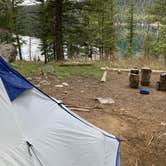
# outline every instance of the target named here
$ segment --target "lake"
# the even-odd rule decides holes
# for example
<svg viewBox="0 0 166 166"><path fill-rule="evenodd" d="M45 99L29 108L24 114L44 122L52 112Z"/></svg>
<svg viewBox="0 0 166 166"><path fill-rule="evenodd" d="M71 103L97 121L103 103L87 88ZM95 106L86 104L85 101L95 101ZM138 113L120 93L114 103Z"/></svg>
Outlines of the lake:
<svg viewBox="0 0 166 166"><path fill-rule="evenodd" d="M44 56L41 55L40 47L41 41L39 38L32 37L26 36L21 36L22 40L25 42L22 46L22 51L23 59L28 61L31 59L32 60L36 60L39 59L42 61L44 61ZM147 27L143 26L137 26L135 33L136 32L134 39L134 46L133 51L134 55L136 55L140 54L143 50L143 45L146 31ZM127 31L126 30L123 25L122 27L117 28L117 38L116 45L118 49L119 47L119 56L123 56L122 57L127 53L128 42L126 38ZM157 32L157 28L155 26L151 26L150 29L150 31L153 37L155 37ZM66 51L65 49L65 53L66 55ZM31 58L30 58L30 54L31 56ZM31 51L31 54L30 53Z"/></svg>

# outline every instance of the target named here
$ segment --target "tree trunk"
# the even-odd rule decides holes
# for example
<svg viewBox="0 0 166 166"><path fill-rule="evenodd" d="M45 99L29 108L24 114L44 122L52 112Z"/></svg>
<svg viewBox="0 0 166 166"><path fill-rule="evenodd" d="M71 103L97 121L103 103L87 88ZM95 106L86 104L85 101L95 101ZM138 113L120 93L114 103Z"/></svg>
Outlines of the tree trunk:
<svg viewBox="0 0 166 166"><path fill-rule="evenodd" d="M64 60L63 44L63 40L62 27L62 16L63 10L62 12L63 8L63 0L56 0L56 14L55 27L56 43L56 52L57 60L59 61Z"/></svg>
<svg viewBox="0 0 166 166"><path fill-rule="evenodd" d="M16 39L18 51L20 60L22 60L22 56L21 47L20 40L18 35L16 35Z"/></svg>
<svg viewBox="0 0 166 166"><path fill-rule="evenodd" d="M31 53L32 55L31 50L31 37L29 37L29 57L31 62L32 60L32 56Z"/></svg>

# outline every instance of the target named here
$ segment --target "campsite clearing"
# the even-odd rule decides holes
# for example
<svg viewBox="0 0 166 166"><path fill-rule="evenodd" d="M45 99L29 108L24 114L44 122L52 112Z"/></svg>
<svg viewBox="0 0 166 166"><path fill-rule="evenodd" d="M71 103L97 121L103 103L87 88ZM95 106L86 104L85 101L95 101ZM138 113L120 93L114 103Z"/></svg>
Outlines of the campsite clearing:
<svg viewBox="0 0 166 166"><path fill-rule="evenodd" d="M70 105L74 107L93 108L89 112L75 111L79 115L95 125L117 136L122 139L121 153L122 159L122 166L132 166L136 164L140 166L165 166L166 162L166 138L164 133L166 132L166 125L162 125L166 123L166 93L155 89L155 83L159 78L159 74L152 74L151 84L149 88L152 94L146 96L139 94L139 89L133 89L129 88L128 73L122 72L121 76L116 72L108 72L107 82L104 83L100 82L100 79L93 76L89 76L84 74L79 74L73 75L67 78L59 79L53 75L43 76L37 75L32 77L32 83L38 84L42 80L48 80L50 83L50 85L41 85L41 89L48 93L50 95L58 99L63 101L66 105ZM113 99L115 103L111 105L99 105L94 99L100 97L106 98L109 97ZM57 88L55 84L60 84L64 82L67 82L69 86L65 86L62 88Z"/></svg>

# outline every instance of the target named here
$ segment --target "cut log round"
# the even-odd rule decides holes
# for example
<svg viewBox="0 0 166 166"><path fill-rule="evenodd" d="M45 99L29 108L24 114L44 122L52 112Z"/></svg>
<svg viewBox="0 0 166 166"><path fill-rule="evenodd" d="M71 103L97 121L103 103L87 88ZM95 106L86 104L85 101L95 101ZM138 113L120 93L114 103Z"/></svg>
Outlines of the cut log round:
<svg viewBox="0 0 166 166"><path fill-rule="evenodd" d="M144 86L149 86L151 77L152 70L151 69L146 67L147 68L142 68L141 71L141 85Z"/></svg>
<svg viewBox="0 0 166 166"><path fill-rule="evenodd" d="M160 86L159 90L161 90L166 91L166 72L165 72L161 74L160 77Z"/></svg>
<svg viewBox="0 0 166 166"><path fill-rule="evenodd" d="M136 74L130 73L129 81L130 83L130 87L133 88L138 88L139 86L139 74Z"/></svg>

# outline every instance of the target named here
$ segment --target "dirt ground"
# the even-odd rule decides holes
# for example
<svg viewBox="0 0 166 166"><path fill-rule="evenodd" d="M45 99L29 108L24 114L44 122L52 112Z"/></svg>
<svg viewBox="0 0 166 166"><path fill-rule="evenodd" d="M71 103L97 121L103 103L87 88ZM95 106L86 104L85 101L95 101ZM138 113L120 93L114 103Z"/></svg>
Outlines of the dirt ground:
<svg viewBox="0 0 166 166"><path fill-rule="evenodd" d="M150 95L143 95L139 94L139 89L133 89L129 88L128 84L128 73L123 73L119 74L116 72L110 72L108 76L107 82L101 84L100 80L94 77L83 75L76 75L69 78L59 80L54 76L49 76L45 77L34 76L32 80L35 84L39 83L41 79L49 81L50 85L41 85L40 88L50 95L58 99L62 99L65 104L69 105L85 107L93 107L90 112L82 112L74 111L88 121L112 134L116 135L118 137L123 140L121 144L121 158L122 166L166 166L166 92L157 91L155 88L155 83L159 78L159 74L154 74L152 75L150 90ZM95 101L95 97L111 97L116 103L109 105L98 105L97 101ZM55 86L64 82L69 83L69 86L65 86L62 88L58 88Z"/></svg>

